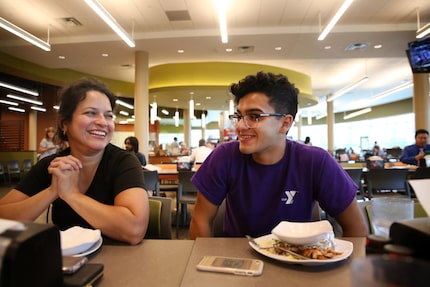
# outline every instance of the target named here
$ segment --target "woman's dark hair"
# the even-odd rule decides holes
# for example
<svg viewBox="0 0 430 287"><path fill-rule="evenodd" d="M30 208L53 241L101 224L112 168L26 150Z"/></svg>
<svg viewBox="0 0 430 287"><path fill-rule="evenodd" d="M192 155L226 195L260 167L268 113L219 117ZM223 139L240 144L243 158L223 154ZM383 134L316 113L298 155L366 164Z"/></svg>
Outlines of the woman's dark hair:
<svg viewBox="0 0 430 287"><path fill-rule="evenodd" d="M127 137L124 142L130 141L129 142L132 147L133 147L133 151L137 153L139 150L139 143L137 138L132 136L128 137Z"/></svg>
<svg viewBox="0 0 430 287"><path fill-rule="evenodd" d="M58 137L62 140L68 140L66 135L63 131L63 127L64 123L69 123L72 119L73 114L77 107L79 103L85 99L88 91L97 91L106 95L110 102L112 110L115 108L116 96L105 84L98 80L91 78L83 78L73 83L62 91L60 102L60 107L58 111L58 129L57 127Z"/></svg>
<svg viewBox="0 0 430 287"><path fill-rule="evenodd" d="M231 93L235 96L235 103L238 104L241 98L250 93L257 92L265 94L269 99L269 103L274 109L276 113L289 114L295 117L298 107L298 95L299 91L293 84L289 82L287 77L281 74L277 75L269 72L268 73L260 71L255 75L250 75L241 80L237 83L231 85L230 88Z"/></svg>

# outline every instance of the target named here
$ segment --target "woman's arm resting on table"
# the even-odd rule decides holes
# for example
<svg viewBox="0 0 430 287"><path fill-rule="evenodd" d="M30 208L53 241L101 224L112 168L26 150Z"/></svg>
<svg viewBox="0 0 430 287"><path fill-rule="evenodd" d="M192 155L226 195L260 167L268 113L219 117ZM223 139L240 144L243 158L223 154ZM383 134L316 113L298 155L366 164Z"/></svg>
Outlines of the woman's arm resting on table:
<svg viewBox="0 0 430 287"><path fill-rule="evenodd" d="M218 206L213 204L209 201L198 191L197 199L190 225L190 238L194 240L198 237L213 237L212 230L213 221L216 215L218 210Z"/></svg>
<svg viewBox="0 0 430 287"><path fill-rule="evenodd" d="M79 214L90 224L96 229L100 229L103 234L113 239L134 245L139 243L144 237L148 226L149 216L149 205L146 191L144 189L135 187L123 191L115 197L114 205L109 205L101 203L81 193L73 193L63 199Z"/></svg>
<svg viewBox="0 0 430 287"><path fill-rule="evenodd" d="M57 197L57 193L50 187L30 197L20 191L16 189L13 189L2 198L0 200L0 218L22 221L33 221L37 219L37 217L41 215L43 211L47 209L50 205Z"/></svg>

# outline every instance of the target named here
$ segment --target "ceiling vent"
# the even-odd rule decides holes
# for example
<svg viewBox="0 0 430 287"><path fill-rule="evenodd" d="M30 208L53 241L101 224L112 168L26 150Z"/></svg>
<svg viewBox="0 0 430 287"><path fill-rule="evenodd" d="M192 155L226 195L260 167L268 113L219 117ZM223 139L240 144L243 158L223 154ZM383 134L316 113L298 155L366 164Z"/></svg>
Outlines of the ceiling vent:
<svg viewBox="0 0 430 287"><path fill-rule="evenodd" d="M82 23L77 20L76 18L72 17L64 17L66 18L62 18L63 22L65 22L67 26L73 27L82 26Z"/></svg>
<svg viewBox="0 0 430 287"><path fill-rule="evenodd" d="M254 46L239 46L238 49L239 52L244 53L249 53L254 51Z"/></svg>
<svg viewBox="0 0 430 287"><path fill-rule="evenodd" d="M189 14L187 10L178 10L174 11L167 11L165 12L169 21L190 21L191 19Z"/></svg>
<svg viewBox="0 0 430 287"><path fill-rule="evenodd" d="M366 43L353 43L349 45L345 48L345 51L351 51L362 50L368 47L368 44Z"/></svg>

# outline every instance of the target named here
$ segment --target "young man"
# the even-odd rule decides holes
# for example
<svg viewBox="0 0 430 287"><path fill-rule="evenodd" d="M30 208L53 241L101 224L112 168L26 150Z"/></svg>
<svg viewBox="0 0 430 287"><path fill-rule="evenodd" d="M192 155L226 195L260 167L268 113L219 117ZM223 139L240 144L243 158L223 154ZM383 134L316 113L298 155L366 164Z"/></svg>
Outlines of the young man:
<svg viewBox="0 0 430 287"><path fill-rule="evenodd" d="M400 160L401 162L412 165L425 166L425 163L420 164L420 161L424 160L425 152L430 152L430 145L428 144L428 140L429 132L424 129L418 129L415 133L415 144L404 147Z"/></svg>
<svg viewBox="0 0 430 287"><path fill-rule="evenodd" d="M292 124L298 108L298 91L285 76L259 72L231 86L231 91L235 98L238 112L230 116L235 125L238 141L221 144L213 151L198 170L192 180L199 191L190 228L191 238L212 236L212 223L220 204L226 199L226 206L223 229L226 236L241 237L248 234L255 237L267 234L282 220L295 221L311 221L313 209L316 202L342 226L344 236L367 236L367 230L360 210L355 199L357 188L350 178L332 156L321 148L309 146L286 139L286 135Z"/></svg>

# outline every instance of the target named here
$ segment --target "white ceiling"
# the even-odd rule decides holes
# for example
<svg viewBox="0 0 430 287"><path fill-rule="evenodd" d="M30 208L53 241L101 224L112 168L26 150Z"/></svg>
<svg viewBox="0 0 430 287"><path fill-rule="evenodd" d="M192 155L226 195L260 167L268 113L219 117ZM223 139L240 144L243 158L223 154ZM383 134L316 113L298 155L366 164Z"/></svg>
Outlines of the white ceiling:
<svg viewBox="0 0 430 287"><path fill-rule="evenodd" d="M406 56L407 43L414 40L419 18L421 27L430 22L430 0L356 0L324 41L317 41L319 33L342 4L343 0L228 0L227 19L229 42L222 45L219 33L216 11L212 0L99 0L125 30L133 34L136 44L136 48L130 48L81 0L68 1L56 0L2 0L0 4L0 16L44 40L49 38L53 50L46 52L29 44L4 30L0 29L0 51L52 69L70 69L100 76L134 83L134 56L136 51L148 51L150 66L171 63L215 61L242 62L271 65L298 71L312 76L312 93L320 99L321 104L311 108L315 115L325 110L325 96L364 76L370 77L368 82L334 102L335 112L348 111L412 97L412 88L378 101L369 102L370 96L413 79ZM191 20L169 21L166 11L188 11ZM207 109L225 109L225 91L220 97L213 97L212 103L206 102ZM173 106L171 93L157 95L158 106ZM347 46L358 43L368 44L366 48L352 51L345 51ZM62 19L74 16L83 26L69 25ZM190 93L181 91L179 96L183 97L184 107ZM253 52L242 52L238 47L253 46ZM177 49L184 49L186 53L178 54ZM274 47L282 47L282 51L275 51ZM232 48L233 52L227 53L225 48ZM381 49L375 49L374 45L382 45ZM110 57L102 57L101 53L107 53ZM58 56L66 56L61 61Z"/></svg>

